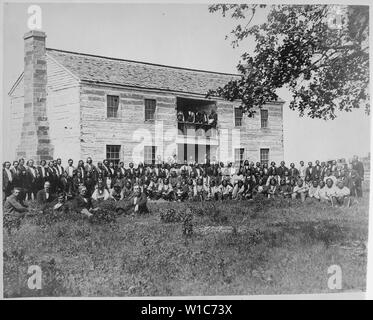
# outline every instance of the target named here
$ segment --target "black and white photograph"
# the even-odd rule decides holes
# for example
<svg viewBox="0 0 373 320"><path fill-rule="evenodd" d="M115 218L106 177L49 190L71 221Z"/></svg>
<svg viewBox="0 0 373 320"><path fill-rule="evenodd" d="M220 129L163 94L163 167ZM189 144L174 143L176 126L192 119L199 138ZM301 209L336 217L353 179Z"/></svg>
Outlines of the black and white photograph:
<svg viewBox="0 0 373 320"><path fill-rule="evenodd" d="M298 296L327 298L347 294L363 300L367 291L367 270L370 185L370 93L369 46L370 2L337 4L314 1L306 2L187 3L177 2L9 2L2 2L2 166L2 294L4 299L75 298L181 298L234 298ZM208 309L189 305L184 314L232 314L229 305ZM160 310L147 303L141 310L142 315L160 315ZM171 318L182 311L165 307L162 312Z"/></svg>

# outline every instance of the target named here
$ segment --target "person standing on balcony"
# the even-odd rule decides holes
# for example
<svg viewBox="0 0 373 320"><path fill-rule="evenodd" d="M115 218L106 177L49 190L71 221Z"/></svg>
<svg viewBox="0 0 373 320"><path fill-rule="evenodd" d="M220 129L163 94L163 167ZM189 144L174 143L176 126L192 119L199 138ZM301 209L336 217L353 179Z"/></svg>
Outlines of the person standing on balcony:
<svg viewBox="0 0 373 320"><path fill-rule="evenodd" d="M177 121L180 122L185 122L185 117L183 111L179 110L177 113Z"/></svg>
<svg viewBox="0 0 373 320"><path fill-rule="evenodd" d="M212 127L216 127L217 123L217 114L215 110L216 109L211 109L211 111L208 117L208 124L212 126Z"/></svg>
<svg viewBox="0 0 373 320"><path fill-rule="evenodd" d="M187 122L194 123L195 123L195 113L193 111L189 110L188 113Z"/></svg>

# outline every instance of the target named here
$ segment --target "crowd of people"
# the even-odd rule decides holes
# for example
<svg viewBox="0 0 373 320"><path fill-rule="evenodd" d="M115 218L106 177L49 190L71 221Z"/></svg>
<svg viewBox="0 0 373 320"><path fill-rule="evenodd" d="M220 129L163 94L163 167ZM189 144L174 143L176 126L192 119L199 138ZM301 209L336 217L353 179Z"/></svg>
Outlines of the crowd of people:
<svg viewBox="0 0 373 320"><path fill-rule="evenodd" d="M197 111L195 112L191 110L186 111L188 112L184 112L180 109L177 113L177 118L178 122L186 122L196 124L202 124L207 125L216 126L218 117L216 112L215 109L211 109L210 113L208 113L203 110Z"/></svg>
<svg viewBox="0 0 373 320"><path fill-rule="evenodd" d="M130 162L127 168L122 161L117 166L107 159L95 165L89 156L86 161L80 160L75 167L72 159L68 159L68 165L64 167L60 158L47 163L42 159L37 167L32 159L26 162L22 158L12 163L6 161L3 165L3 194L5 213L28 211L24 200L35 200L42 205L53 203L56 210L63 208L66 201L72 200L79 209L88 216L93 215L95 209L91 202L99 202L111 199L118 203L117 207L126 210L131 207L136 212L147 212L147 200L184 201L215 201L238 200L253 200L258 197L297 199L328 202L333 206L351 206L351 197L362 198L362 182L364 178L364 167L362 162L355 156L350 163L337 163L337 161L319 162L309 162L306 166L302 160L297 167L292 162L288 168L283 160L278 167L275 162L266 163L243 161L240 165L211 162L201 164L186 161L182 164L161 162L147 165L140 163L136 166Z"/></svg>

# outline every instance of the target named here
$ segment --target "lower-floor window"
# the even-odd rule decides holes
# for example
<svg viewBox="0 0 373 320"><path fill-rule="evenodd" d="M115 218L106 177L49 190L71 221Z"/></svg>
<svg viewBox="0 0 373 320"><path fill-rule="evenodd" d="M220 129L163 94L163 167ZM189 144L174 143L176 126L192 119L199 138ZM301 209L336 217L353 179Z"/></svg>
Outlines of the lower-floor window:
<svg viewBox="0 0 373 320"><path fill-rule="evenodd" d="M245 152L244 148L236 148L235 151L234 159L235 163L239 164L241 165L244 160L244 150Z"/></svg>
<svg viewBox="0 0 373 320"><path fill-rule="evenodd" d="M147 164L155 164L156 154L156 147L154 146L144 146L144 163Z"/></svg>
<svg viewBox="0 0 373 320"><path fill-rule="evenodd" d="M106 159L110 162L108 163L113 162L115 167L116 166L117 166L120 160L120 152L121 146L119 145L107 145L106 148Z"/></svg>
<svg viewBox="0 0 373 320"><path fill-rule="evenodd" d="M264 149L260 149L260 162L263 164L267 163L268 165L269 159L269 149L267 148L262 148Z"/></svg>

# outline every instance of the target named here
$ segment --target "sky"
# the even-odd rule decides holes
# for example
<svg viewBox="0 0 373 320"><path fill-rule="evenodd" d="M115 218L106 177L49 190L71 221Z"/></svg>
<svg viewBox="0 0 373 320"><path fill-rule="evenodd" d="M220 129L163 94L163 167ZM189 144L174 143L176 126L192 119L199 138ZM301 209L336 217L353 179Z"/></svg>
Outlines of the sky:
<svg viewBox="0 0 373 320"><path fill-rule="evenodd" d="M243 51L251 51L255 45L253 39L248 39L237 48L233 49L226 37L237 22L228 18L223 18L220 13L209 13L207 4L63 4L36 3L42 8L42 29L47 35L47 47L65 50L182 67L231 73L237 73L236 67ZM317 159L326 160L345 157L349 159L353 155L366 156L370 150L370 118L361 110L356 110L351 113L338 114L337 119L328 121L301 117L288 107L291 97L286 88L278 91L281 98L286 101L284 108L284 158L285 162L313 161ZM3 109L3 153L5 157L12 139L6 139L9 134L7 119L9 115L9 100L7 94L23 69L23 36L27 31L28 8L30 4L10 3L4 5L3 52L3 90L4 94ZM252 23L260 23L265 21L265 11L255 17Z"/></svg>

